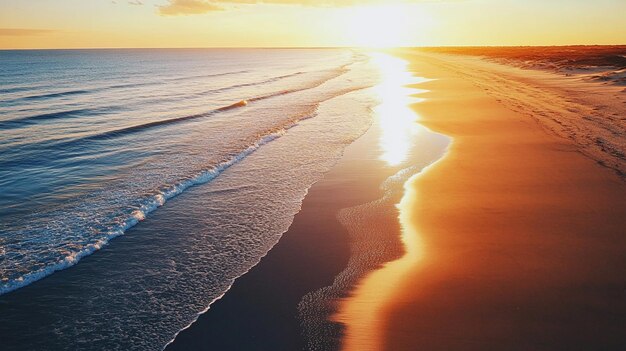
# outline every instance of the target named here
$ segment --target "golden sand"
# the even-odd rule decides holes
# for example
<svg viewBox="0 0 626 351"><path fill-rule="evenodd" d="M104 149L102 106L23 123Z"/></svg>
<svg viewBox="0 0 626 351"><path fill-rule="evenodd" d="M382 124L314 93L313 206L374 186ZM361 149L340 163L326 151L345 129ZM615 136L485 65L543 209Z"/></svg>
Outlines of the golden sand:
<svg viewBox="0 0 626 351"><path fill-rule="evenodd" d="M524 88L507 90L510 85L476 81L475 72L469 77L458 64L455 70L443 62L449 58L404 51L399 54L412 62L411 68L417 75L436 79L418 86L431 92L419 96L428 100L413 106L421 117L420 123L435 131L453 137L453 143L445 157L409 181L400 208L406 255L369 275L343 304L340 313L346 326L343 350L477 350L606 349L623 345L626 308L624 288L626 284L626 184L615 172L584 155L573 140L557 136L521 108L515 109L490 91L490 87L504 94L529 100Z"/></svg>

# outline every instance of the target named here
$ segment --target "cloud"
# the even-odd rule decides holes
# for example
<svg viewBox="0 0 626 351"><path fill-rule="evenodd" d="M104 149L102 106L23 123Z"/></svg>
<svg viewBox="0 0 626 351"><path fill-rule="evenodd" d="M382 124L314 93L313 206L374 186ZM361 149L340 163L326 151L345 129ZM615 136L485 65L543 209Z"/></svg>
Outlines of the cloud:
<svg viewBox="0 0 626 351"><path fill-rule="evenodd" d="M127 2L129 3L127 4L134 5L143 5L143 2L140 0L131 0Z"/></svg>
<svg viewBox="0 0 626 351"><path fill-rule="evenodd" d="M48 34L55 32L55 30L43 29L28 29L8 28L0 28L0 36L36 36Z"/></svg>
<svg viewBox="0 0 626 351"><path fill-rule="evenodd" d="M162 15L168 16L169 15L182 15L201 14L213 11L218 11L224 9L214 3L213 3L202 0L169 0L167 5L158 6L159 12Z"/></svg>

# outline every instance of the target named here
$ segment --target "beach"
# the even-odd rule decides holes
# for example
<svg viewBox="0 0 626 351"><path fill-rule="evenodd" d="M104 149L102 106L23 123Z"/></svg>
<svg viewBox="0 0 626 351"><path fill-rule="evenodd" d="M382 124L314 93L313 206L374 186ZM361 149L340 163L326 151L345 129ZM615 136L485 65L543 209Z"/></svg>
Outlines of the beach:
<svg viewBox="0 0 626 351"><path fill-rule="evenodd" d="M576 143L577 137L567 138L549 127L554 121L541 114L542 104L535 99L534 110L524 109L533 102L532 92L543 88L549 97L558 78L527 70L522 76L514 69L462 56L424 54L418 51L404 51L397 53L412 62L411 71L434 80L419 86L429 90L423 102L413 106L421 117L420 122L435 131L452 137L453 141L446 155L426 171L413 177L406 185L406 193L400 205L405 232L416 237L404 257L371 274L359 284L353 296L344 300L339 316L347 326L343 350L530 350L574 350L595 349L618 350L626 343L623 331L626 324L626 297L624 292L626 188L620 172L599 157L613 157L586 150L589 145ZM619 125L613 125L614 143L624 142ZM578 95L569 94L570 103L585 104L584 99L574 99L584 91L578 91ZM552 98L551 109L567 105L563 100ZM394 285L383 285L393 275L400 276ZM624 117L623 104L611 112ZM608 88L603 95L619 94L619 90ZM598 91L598 86L588 86L589 91Z"/></svg>

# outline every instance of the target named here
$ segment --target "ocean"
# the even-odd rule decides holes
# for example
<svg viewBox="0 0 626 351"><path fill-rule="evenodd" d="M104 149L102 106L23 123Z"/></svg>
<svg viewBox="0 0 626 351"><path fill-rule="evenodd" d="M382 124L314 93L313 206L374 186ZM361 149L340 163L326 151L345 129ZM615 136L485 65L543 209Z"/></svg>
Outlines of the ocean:
<svg viewBox="0 0 626 351"><path fill-rule="evenodd" d="M345 147L364 133L372 122L373 108L380 102L370 89L379 79L366 53L349 49L200 49L152 50L66 50L0 51L0 332L3 350L43 350L76 349L102 350L161 349L229 289L234 280L259 262L288 229L309 187L336 163Z"/></svg>

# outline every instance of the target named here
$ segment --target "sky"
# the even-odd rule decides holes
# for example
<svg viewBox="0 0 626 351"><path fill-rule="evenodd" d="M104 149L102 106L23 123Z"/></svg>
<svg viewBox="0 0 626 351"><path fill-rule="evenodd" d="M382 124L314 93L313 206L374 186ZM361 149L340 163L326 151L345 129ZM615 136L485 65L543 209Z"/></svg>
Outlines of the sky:
<svg viewBox="0 0 626 351"><path fill-rule="evenodd" d="M0 0L0 49L37 48L74 48L241 47L301 47L358 46L381 47L410 46L519 45L619 44L626 44L626 0L305 0L14 0Z"/></svg>

